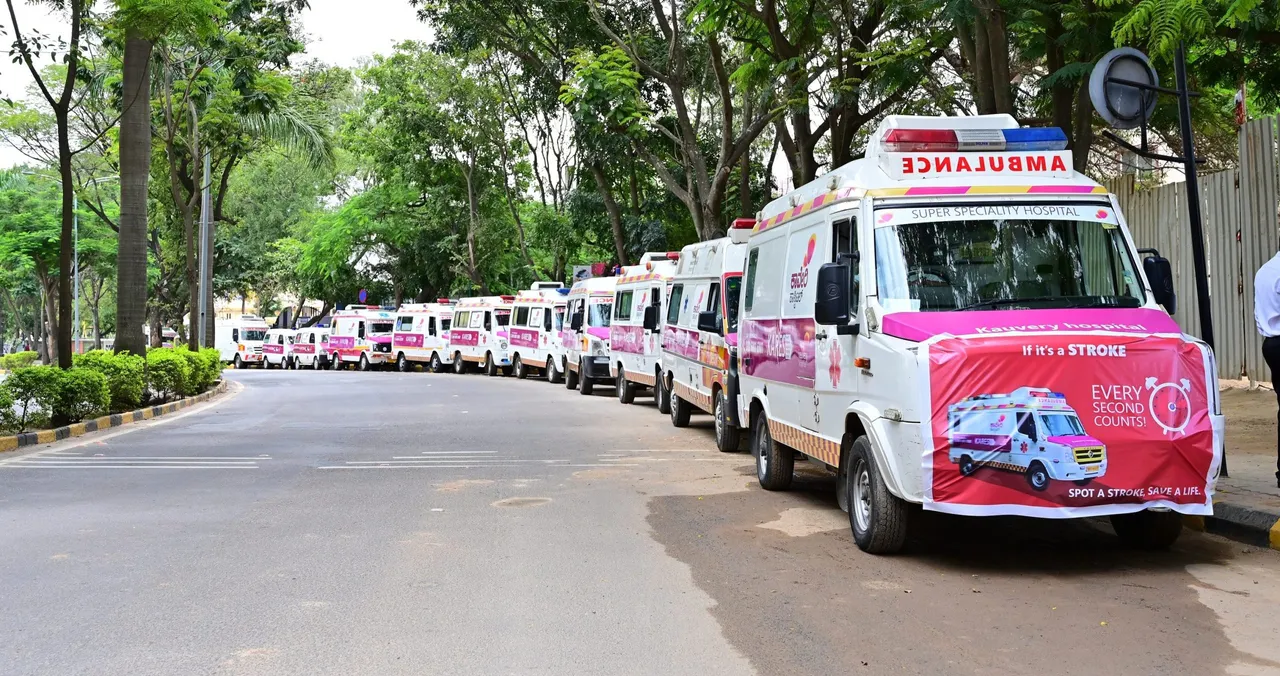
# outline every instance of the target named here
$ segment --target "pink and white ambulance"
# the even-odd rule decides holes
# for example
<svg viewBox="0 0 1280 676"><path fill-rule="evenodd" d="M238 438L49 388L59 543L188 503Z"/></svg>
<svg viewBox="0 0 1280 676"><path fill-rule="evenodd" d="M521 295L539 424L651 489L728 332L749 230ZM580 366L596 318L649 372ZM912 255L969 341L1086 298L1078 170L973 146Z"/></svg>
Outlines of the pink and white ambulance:
<svg viewBox="0 0 1280 676"><path fill-rule="evenodd" d="M612 383L609 337L616 277L594 277L575 282L568 295L567 322L563 335L565 350L566 387L570 389L579 388L582 394L590 396L596 383Z"/></svg>
<svg viewBox="0 0 1280 676"><path fill-rule="evenodd" d="M670 299L663 329L662 381L658 396L659 411L669 414L675 427L687 426L692 411L697 410L714 415L717 448L725 453L739 450L742 424L738 412L738 388L737 339L740 290L748 239L755 224L755 219L737 219L726 237L688 245L681 251L677 269L671 283Z"/></svg>
<svg viewBox="0 0 1280 676"><path fill-rule="evenodd" d="M328 347L329 329L313 326L296 330L292 351L295 368L308 368L319 370L327 366L329 355Z"/></svg>
<svg viewBox="0 0 1280 676"><path fill-rule="evenodd" d="M565 376L562 366L564 355L564 346L561 338L567 304L568 290L558 283L540 282L532 289L519 292L514 300L512 320L509 329L509 339L513 372L517 378L525 379L531 371L541 371L550 383L558 383Z"/></svg>
<svg viewBox="0 0 1280 676"><path fill-rule="evenodd" d="M469 364L478 364L488 376L509 375L511 370L510 349L508 329L515 297L509 295L462 298L454 308L454 315L449 334L448 349L455 374L466 373Z"/></svg>
<svg viewBox="0 0 1280 676"><path fill-rule="evenodd" d="M395 317L394 313L376 306L352 305L333 314L329 339L330 365L335 370L340 370L348 364L355 365L361 372L388 364L393 360L391 350Z"/></svg>
<svg viewBox="0 0 1280 676"><path fill-rule="evenodd" d="M414 362L426 363L434 374L444 371L448 355L448 336L453 317L453 302L448 299L439 299L434 303L403 304L397 312L392 340L392 349L397 369L401 372L412 370Z"/></svg>
<svg viewBox="0 0 1280 676"><path fill-rule="evenodd" d="M613 376L619 401L624 404L631 404L640 387L655 388L661 368L661 317L666 306L664 302L669 281L675 272L679 252L650 252L643 255L637 265L627 267L616 282L610 333L610 351Z"/></svg>
<svg viewBox="0 0 1280 676"><path fill-rule="evenodd" d="M286 369L293 367L292 345L296 333L291 329L268 329L262 348L264 360L263 365L265 369L278 368Z"/></svg>
<svg viewBox="0 0 1280 676"><path fill-rule="evenodd" d="M955 118L888 116L870 138L865 156L767 204L748 242L739 338L742 417L750 422L759 483L769 491L788 488L797 456L838 475L838 503L848 511L853 539L865 552L896 552L907 540L910 506L971 516L1008 515L1055 518L1109 516L1119 537L1141 547L1166 547L1179 536L1182 514L1212 515L1214 487L1222 459L1223 421L1213 352L1200 340L1183 332L1166 311L1175 306L1169 261L1134 244L1114 196L1074 168L1064 131L1053 128L1023 128L1008 114ZM998 456L956 452L978 442L1000 445ZM980 438L953 427L987 425Z"/></svg>

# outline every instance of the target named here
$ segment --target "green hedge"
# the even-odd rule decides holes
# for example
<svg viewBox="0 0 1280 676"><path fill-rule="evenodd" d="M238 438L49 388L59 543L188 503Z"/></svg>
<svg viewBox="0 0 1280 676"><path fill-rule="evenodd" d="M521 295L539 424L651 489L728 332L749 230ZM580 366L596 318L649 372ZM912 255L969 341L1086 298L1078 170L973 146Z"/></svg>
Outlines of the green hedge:
<svg viewBox="0 0 1280 676"><path fill-rule="evenodd" d="M175 348L156 348L148 351L146 359L146 376L148 389L157 397L164 398L185 395L190 391L192 376L192 367L188 359ZM186 348L182 348L180 352L187 353Z"/></svg>
<svg viewBox="0 0 1280 676"><path fill-rule="evenodd" d="M55 407L59 403L61 371L55 367L43 366L31 366L13 370L0 385L7 393L13 404L5 411L8 426L14 431L22 431L47 427Z"/></svg>
<svg viewBox="0 0 1280 676"><path fill-rule="evenodd" d="M0 357L0 369L11 371L33 365L38 358L38 353L33 351L27 351L13 353Z"/></svg>
<svg viewBox="0 0 1280 676"><path fill-rule="evenodd" d="M110 393L109 409L113 414L135 410L142 404L146 387L145 361L143 357L126 353L116 354L106 350L94 350L75 357L74 363L77 368L87 369L99 372L106 378Z"/></svg>
<svg viewBox="0 0 1280 676"><path fill-rule="evenodd" d="M75 369L63 370L45 367L59 372L58 391L54 409L65 414L68 422L78 422L107 414L111 401L111 392L107 377L100 372L90 369Z"/></svg>

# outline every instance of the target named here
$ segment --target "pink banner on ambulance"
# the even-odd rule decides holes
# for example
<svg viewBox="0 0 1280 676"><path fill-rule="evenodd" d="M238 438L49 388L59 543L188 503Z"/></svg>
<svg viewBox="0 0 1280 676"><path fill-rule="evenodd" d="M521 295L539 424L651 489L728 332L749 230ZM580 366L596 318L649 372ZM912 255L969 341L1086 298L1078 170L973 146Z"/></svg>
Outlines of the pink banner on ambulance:
<svg viewBox="0 0 1280 676"><path fill-rule="evenodd" d="M510 344L518 347L537 348L538 344L539 334L537 330L516 328L510 329Z"/></svg>
<svg viewBox="0 0 1280 676"><path fill-rule="evenodd" d="M1189 514L1212 514L1213 479L1220 461L1221 442L1210 414L1208 365L1204 346L1175 337L1107 335L947 337L926 345L929 423L921 426L924 437L923 473L926 509L971 515L1017 515L1061 518L1131 512L1154 505Z"/></svg>
<svg viewBox="0 0 1280 676"><path fill-rule="evenodd" d="M311 344L300 343L293 346L292 351L297 354L315 354L315 346Z"/></svg>
<svg viewBox="0 0 1280 676"><path fill-rule="evenodd" d="M743 322L739 335L742 370L746 375L793 385L812 386L816 375L815 344L814 340L815 324L812 318L750 320Z"/></svg>
<svg viewBox="0 0 1280 676"><path fill-rule="evenodd" d="M450 343L459 346L475 346L479 345L479 332L475 330L456 329L451 329L450 339Z"/></svg>
<svg viewBox="0 0 1280 676"><path fill-rule="evenodd" d="M355 347L356 338L353 336L331 336L329 342L329 346L336 349L350 349Z"/></svg>
<svg viewBox="0 0 1280 676"><path fill-rule="evenodd" d="M406 332L398 332L393 334L393 345L397 347L415 348L419 348L423 347L425 338L423 334L410 333Z"/></svg>
<svg viewBox="0 0 1280 676"><path fill-rule="evenodd" d="M1019 332L1078 333L1095 331L1180 334L1181 330L1168 314L1159 310L1144 308L1128 309L1073 309L993 311L898 312L886 314L882 321L883 333L910 341L923 341L938 335L994 335Z"/></svg>
<svg viewBox="0 0 1280 676"><path fill-rule="evenodd" d="M662 343L662 349L692 360L699 360L699 336L698 332L667 325L663 330Z"/></svg>
<svg viewBox="0 0 1280 676"><path fill-rule="evenodd" d="M264 344L261 351L265 354L284 354L284 346L277 344Z"/></svg>
<svg viewBox="0 0 1280 676"><path fill-rule="evenodd" d="M645 354L644 334L646 330L641 326L626 326L612 325L610 329L610 347L611 351L633 354Z"/></svg>

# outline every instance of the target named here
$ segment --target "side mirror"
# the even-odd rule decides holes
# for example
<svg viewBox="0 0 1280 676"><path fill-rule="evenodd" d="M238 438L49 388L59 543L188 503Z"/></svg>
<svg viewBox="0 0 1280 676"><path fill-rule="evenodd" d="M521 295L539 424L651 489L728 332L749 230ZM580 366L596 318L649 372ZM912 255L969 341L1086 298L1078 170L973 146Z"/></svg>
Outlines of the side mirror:
<svg viewBox="0 0 1280 676"><path fill-rule="evenodd" d="M656 331L658 327L658 307L651 305L644 308L643 325L643 329L650 331Z"/></svg>
<svg viewBox="0 0 1280 676"><path fill-rule="evenodd" d="M570 326L571 330L576 331L581 331L584 321L584 316L583 312L579 311L573 314L571 319Z"/></svg>
<svg viewBox="0 0 1280 676"><path fill-rule="evenodd" d="M1153 254L1143 258L1143 267L1156 301L1161 305L1171 314L1175 313L1177 307L1173 276L1170 262L1153 250L1148 250Z"/></svg>
<svg viewBox="0 0 1280 676"><path fill-rule="evenodd" d="M816 291L817 295L815 303L815 320L817 324L844 326L850 322L849 307L850 277L850 266L844 263L825 263L819 269Z"/></svg>
<svg viewBox="0 0 1280 676"><path fill-rule="evenodd" d="M713 311L703 311L698 314L697 323L697 327L699 331L722 335L722 328L718 319L717 312Z"/></svg>

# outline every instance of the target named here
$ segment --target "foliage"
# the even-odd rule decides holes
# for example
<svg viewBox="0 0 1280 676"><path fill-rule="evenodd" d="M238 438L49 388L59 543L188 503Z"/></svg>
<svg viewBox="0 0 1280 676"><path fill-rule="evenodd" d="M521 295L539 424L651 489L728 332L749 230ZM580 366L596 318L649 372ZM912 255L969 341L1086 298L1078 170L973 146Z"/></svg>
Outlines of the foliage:
<svg viewBox="0 0 1280 676"><path fill-rule="evenodd" d="M31 366L14 370L0 384L13 402L11 426L19 431L47 427L55 408L59 402L61 371L53 366Z"/></svg>
<svg viewBox="0 0 1280 676"><path fill-rule="evenodd" d="M105 414L109 409L112 397L111 389L106 376L98 370L73 368L57 372L57 394L55 410L62 412L68 422L77 422Z"/></svg>
<svg viewBox="0 0 1280 676"><path fill-rule="evenodd" d="M0 369L10 371L33 365L38 358L38 353L34 351L13 352L0 358Z"/></svg>
<svg viewBox="0 0 1280 676"><path fill-rule="evenodd" d="M74 364L77 369L93 370L103 374L107 380L110 396L110 412L117 413L135 410L142 403L146 382L145 358L130 354L116 354L107 350L93 350L77 356Z"/></svg>
<svg viewBox="0 0 1280 676"><path fill-rule="evenodd" d="M161 398L169 398L181 396L188 392L193 375L190 361L176 348L153 348L148 351L146 358L146 372L147 386L154 396Z"/></svg>
<svg viewBox="0 0 1280 676"><path fill-rule="evenodd" d="M193 396L207 390L219 376L221 371L221 360L219 351L213 348L206 348L195 352L184 348L175 348L175 352L187 360L189 368L189 375L181 394L185 396Z"/></svg>
<svg viewBox="0 0 1280 676"><path fill-rule="evenodd" d="M14 410L14 399L12 394L9 389L5 387L0 382L0 434L9 434L18 432L21 428L18 421L16 412Z"/></svg>

